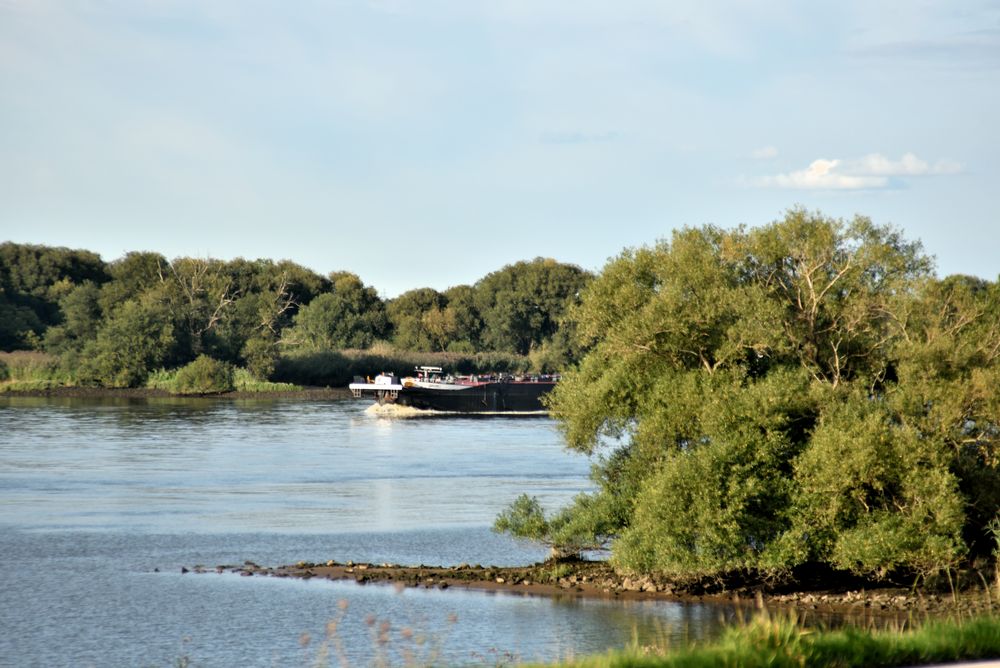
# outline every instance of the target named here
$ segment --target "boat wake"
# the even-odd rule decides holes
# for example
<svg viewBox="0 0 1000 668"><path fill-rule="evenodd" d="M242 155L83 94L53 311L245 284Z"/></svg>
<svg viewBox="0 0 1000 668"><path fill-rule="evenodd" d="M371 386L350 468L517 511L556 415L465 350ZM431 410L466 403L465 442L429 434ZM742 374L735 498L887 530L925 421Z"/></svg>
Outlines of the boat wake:
<svg viewBox="0 0 1000 668"><path fill-rule="evenodd" d="M412 418L438 416L448 416L452 415L465 417L486 416L547 416L549 412L544 410L534 411L444 411L428 409L421 409L399 404L379 404L375 403L368 407L365 412L370 415L382 418Z"/></svg>

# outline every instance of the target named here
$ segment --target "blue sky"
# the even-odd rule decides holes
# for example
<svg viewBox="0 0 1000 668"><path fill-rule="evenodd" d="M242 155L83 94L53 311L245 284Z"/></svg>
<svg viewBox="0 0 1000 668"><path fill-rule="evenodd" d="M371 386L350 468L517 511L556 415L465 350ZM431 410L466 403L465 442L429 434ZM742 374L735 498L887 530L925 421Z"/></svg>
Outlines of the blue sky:
<svg viewBox="0 0 1000 668"><path fill-rule="evenodd" d="M414 287L467 284L510 262L542 255L596 270L625 247L651 243L684 225L761 225L798 205L840 218L861 214L898 227L936 256L939 274L968 273L995 280L1000 272L1000 4L995 1L690 2L557 0L300 2L123 0L0 0L0 239L92 249L110 261L131 250L156 250L167 256L288 258L320 272L352 270L387 297Z"/></svg>

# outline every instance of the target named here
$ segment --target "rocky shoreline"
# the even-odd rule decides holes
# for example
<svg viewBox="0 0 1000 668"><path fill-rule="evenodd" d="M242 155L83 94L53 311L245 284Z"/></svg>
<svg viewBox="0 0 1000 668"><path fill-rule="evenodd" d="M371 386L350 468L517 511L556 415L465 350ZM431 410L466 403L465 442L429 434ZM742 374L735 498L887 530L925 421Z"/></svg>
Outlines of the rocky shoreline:
<svg viewBox="0 0 1000 668"><path fill-rule="evenodd" d="M521 595L560 597L600 598L613 600L702 602L803 612L898 617L902 615L941 615L970 612L1000 612L1000 607L987 589L969 589L955 595L928 592L897 586L880 586L864 588L835 588L777 592L753 585L711 592L702 586L684 586L647 577L633 577L620 575L605 561L546 562L522 567L497 567L465 564L449 567L413 566L332 561L299 563L268 568L249 561L241 565L184 568L183 573L233 573L245 577L266 577L352 581L360 585L386 585L409 588L445 589L454 588Z"/></svg>

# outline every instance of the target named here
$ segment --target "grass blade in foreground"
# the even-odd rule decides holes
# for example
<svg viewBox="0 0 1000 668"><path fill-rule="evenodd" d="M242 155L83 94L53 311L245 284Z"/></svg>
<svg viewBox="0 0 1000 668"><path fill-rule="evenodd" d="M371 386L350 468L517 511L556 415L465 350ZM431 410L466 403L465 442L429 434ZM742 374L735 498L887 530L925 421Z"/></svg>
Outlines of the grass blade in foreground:
<svg viewBox="0 0 1000 668"><path fill-rule="evenodd" d="M1000 658L1000 617L987 616L961 621L930 621L912 630L891 630L869 631L853 628L834 630L812 630L803 628L792 619L772 619L762 616L743 626L731 629L715 643L659 653L645 653L639 650L629 650L584 658L561 665L583 668L638 666L676 667L763 666L908 666L949 661Z"/></svg>

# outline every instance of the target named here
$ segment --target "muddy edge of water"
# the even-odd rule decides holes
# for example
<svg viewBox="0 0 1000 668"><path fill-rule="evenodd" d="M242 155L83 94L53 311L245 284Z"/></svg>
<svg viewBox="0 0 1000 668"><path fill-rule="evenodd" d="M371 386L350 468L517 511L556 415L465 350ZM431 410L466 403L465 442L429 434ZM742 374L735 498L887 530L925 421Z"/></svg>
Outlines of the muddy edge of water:
<svg viewBox="0 0 1000 668"><path fill-rule="evenodd" d="M67 398L122 399L167 398L259 399L330 400L351 399L351 392L345 387L304 387L298 390L251 392L236 391L216 394L200 395L185 395L173 394L162 389L139 388L107 388L72 386L41 389L0 391L0 397Z"/></svg>
<svg viewBox="0 0 1000 668"><path fill-rule="evenodd" d="M859 613L897 617L901 614L944 615L956 613L999 612L1000 607L988 590L971 588L953 596L949 593L931 593L900 586L834 587L823 589L769 591L759 586L748 585L721 591L706 590L705 585L683 586L647 577L630 577L619 574L606 562L594 561L548 562L520 567L498 567L463 564L451 567L413 566L328 561L319 563L299 562L293 565L266 567L248 561L241 565L197 566L182 569L183 573L234 573L244 577L313 578L411 588L445 589L454 588L535 596L597 598L611 600L695 602L727 604L740 606L851 615Z"/></svg>

